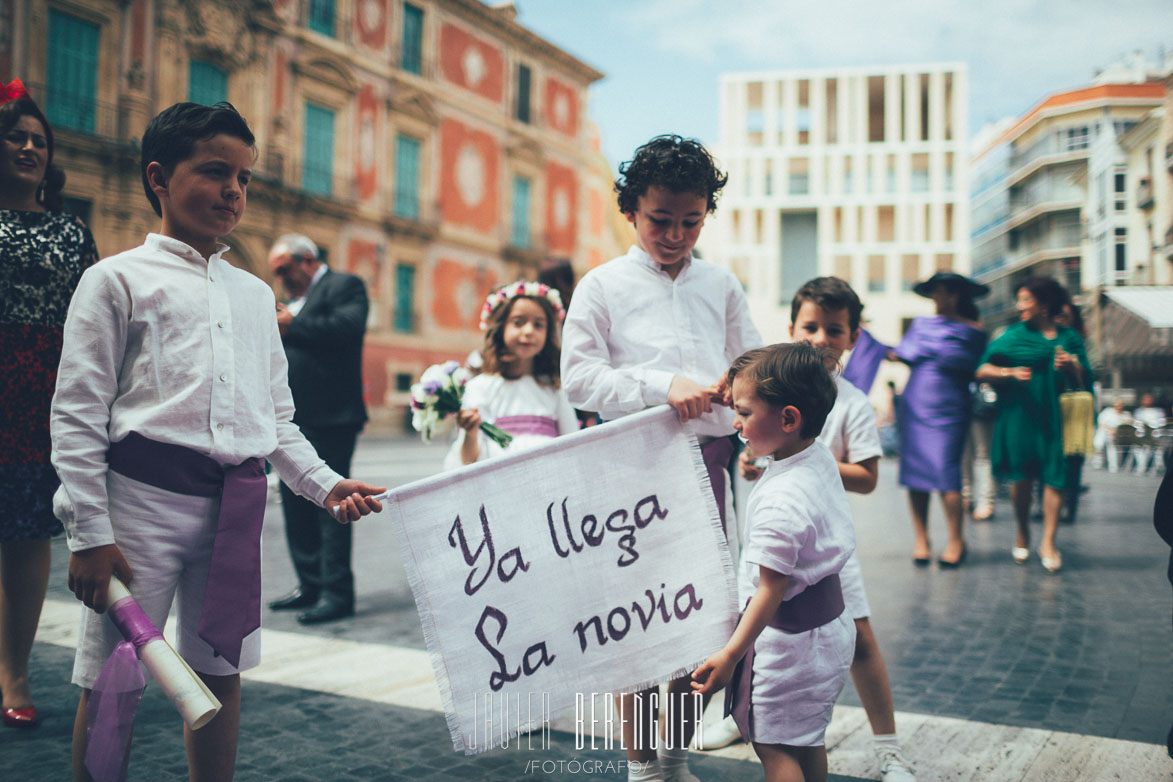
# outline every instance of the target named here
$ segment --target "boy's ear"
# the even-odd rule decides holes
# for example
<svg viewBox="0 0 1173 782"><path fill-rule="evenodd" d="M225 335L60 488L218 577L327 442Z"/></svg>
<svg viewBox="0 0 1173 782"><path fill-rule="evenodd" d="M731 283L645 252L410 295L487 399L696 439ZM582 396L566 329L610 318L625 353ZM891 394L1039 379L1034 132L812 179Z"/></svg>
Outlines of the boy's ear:
<svg viewBox="0 0 1173 782"><path fill-rule="evenodd" d="M781 422L783 431L788 433L800 431L802 423L802 415L800 410L796 407L792 405L786 405L781 411Z"/></svg>
<svg viewBox="0 0 1173 782"><path fill-rule="evenodd" d="M858 339L860 332L860 328L856 327L855 329L851 331L849 344L847 345L847 349L852 349L856 343Z"/></svg>
<svg viewBox="0 0 1173 782"><path fill-rule="evenodd" d="M147 165L146 173L148 183L157 197L161 200L167 195L167 191L168 175L163 165L154 160Z"/></svg>
<svg viewBox="0 0 1173 782"><path fill-rule="evenodd" d="M631 211L627 212L623 212L627 220L634 225L636 221L636 217L635 212Z"/></svg>
<svg viewBox="0 0 1173 782"><path fill-rule="evenodd" d="M788 327L788 334L792 342L794 339L794 323L795 322L791 321Z"/></svg>

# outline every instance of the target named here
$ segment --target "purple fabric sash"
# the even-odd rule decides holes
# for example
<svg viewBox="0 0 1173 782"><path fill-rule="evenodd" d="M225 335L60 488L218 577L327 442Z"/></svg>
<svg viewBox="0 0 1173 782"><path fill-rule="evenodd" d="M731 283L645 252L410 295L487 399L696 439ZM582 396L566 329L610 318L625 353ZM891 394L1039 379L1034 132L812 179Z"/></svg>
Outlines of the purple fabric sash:
<svg viewBox="0 0 1173 782"><path fill-rule="evenodd" d="M701 446L702 457L706 467L720 516L723 531L727 538L725 497L728 478L728 465L734 451L734 446L730 437L718 437Z"/></svg>
<svg viewBox="0 0 1173 782"><path fill-rule="evenodd" d="M826 577L789 600L782 601L768 625L789 634L803 633L821 626L839 617L845 609L838 572ZM735 668L732 678L726 688L725 716L732 715L744 740L748 743L752 741L752 688L754 649L752 644L749 650Z"/></svg>
<svg viewBox="0 0 1173 782"><path fill-rule="evenodd" d="M145 680L138 661L138 651L149 642L164 637L132 598L123 598L109 607L108 615L125 640L117 645L100 672L88 700L86 713L88 737L85 764L95 782L122 782L126 777L126 762L135 714L145 687Z"/></svg>
<svg viewBox="0 0 1173 782"><path fill-rule="evenodd" d="M557 423L554 419L540 416L522 415L498 417L494 422L495 425L514 436L527 435L536 435L554 437L558 435Z"/></svg>
<svg viewBox="0 0 1173 782"><path fill-rule="evenodd" d="M213 459L183 446L156 442L133 432L122 440L111 444L107 456L110 469L129 478L169 491L185 495L220 498L220 507L198 634L219 655L238 668L243 638L260 626L260 536L268 487L261 458L253 457L237 465L223 467Z"/></svg>
<svg viewBox="0 0 1173 782"><path fill-rule="evenodd" d="M867 330L861 329L849 361L842 371L843 378L865 393L869 393L880 365L891 348L875 339Z"/></svg>

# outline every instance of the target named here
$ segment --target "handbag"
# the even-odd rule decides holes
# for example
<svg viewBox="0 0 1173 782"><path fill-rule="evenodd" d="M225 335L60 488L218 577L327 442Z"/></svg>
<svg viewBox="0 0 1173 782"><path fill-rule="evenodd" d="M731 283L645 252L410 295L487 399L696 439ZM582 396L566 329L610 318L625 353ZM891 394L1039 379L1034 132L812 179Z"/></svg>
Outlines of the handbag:
<svg viewBox="0 0 1173 782"><path fill-rule="evenodd" d="M991 383L978 383L973 385L971 411L973 418L984 421L993 421L998 415L998 394Z"/></svg>
<svg viewBox="0 0 1173 782"><path fill-rule="evenodd" d="M1060 394L1059 399L1062 422L1063 453L1068 456L1075 455L1087 455L1094 452L1095 421L1094 400L1092 393L1087 391L1071 391Z"/></svg>

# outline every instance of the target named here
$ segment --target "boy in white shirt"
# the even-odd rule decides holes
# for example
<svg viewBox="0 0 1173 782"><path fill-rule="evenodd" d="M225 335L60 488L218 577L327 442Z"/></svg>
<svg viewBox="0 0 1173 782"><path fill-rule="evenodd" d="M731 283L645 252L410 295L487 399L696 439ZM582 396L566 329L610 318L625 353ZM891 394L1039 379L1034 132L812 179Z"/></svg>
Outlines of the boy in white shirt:
<svg viewBox="0 0 1173 782"><path fill-rule="evenodd" d="M837 461L840 477L846 491L867 494L874 490L878 479L878 464L882 451L874 411L866 395L842 377L838 370L838 362L845 351L853 347L858 337L863 305L850 285L837 277L819 277L809 281L799 288L792 301L790 335L793 340L810 342L824 351L834 372L838 394L819 437ZM896 733L893 703L887 670L870 621L870 609L864 587L858 553L854 553L840 572L843 597L848 615L855 620L856 642L851 677L873 730L875 751L880 765L882 782L915 782L915 776L901 749ZM752 481L762 473L751 465L752 456L748 449L741 454L740 466L743 476Z"/></svg>
<svg viewBox="0 0 1173 782"><path fill-rule="evenodd" d="M223 705L219 714L198 732L184 727L190 779L223 782L233 778L240 714L240 671L259 664L259 537L266 491L262 460L268 459L292 488L335 512L341 523L381 509L370 496L383 489L340 477L320 459L291 420L293 412L273 293L264 282L222 260L228 246L218 243L242 218L254 155L254 138L243 118L227 103L210 107L181 102L155 116L143 135L141 167L145 193L163 222L141 247L106 259L84 273L69 310L51 419L52 460L62 482L54 506L66 527L70 550L69 587L86 606L72 680L83 688L74 729L73 777L86 781L87 702L102 665L121 636L103 616L111 575L127 583L149 620L162 629L178 589L178 650Z"/></svg>
<svg viewBox="0 0 1173 782"><path fill-rule="evenodd" d="M563 329L562 384L572 405L609 421L666 402L674 407L683 421L694 420L723 521L726 516L727 466L733 455L733 412L713 403L727 368L740 354L761 344L761 338L750 318L742 287L732 274L692 255L706 216L715 209L717 195L727 180L700 142L669 135L656 137L638 149L633 159L621 166L616 186L619 208L635 226L639 242L626 253L587 273L576 287ZM623 714L642 717L638 726L624 719L624 741L629 761L629 780L688 782L697 779L687 770L687 750L694 722L691 697L684 697L676 725L668 725L658 757L648 738L654 729L648 708L633 709L637 699L647 698L647 692L622 698ZM669 683L670 696L685 696L691 689L687 676Z"/></svg>

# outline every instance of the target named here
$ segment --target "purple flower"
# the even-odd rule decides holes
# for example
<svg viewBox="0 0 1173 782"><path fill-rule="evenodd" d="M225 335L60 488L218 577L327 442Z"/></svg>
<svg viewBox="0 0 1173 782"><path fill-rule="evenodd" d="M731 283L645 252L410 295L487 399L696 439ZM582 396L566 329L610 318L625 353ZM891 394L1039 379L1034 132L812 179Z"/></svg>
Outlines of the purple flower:
<svg viewBox="0 0 1173 782"><path fill-rule="evenodd" d="M445 384L435 380L429 380L421 383L422 388L424 392L430 395L438 393Z"/></svg>

